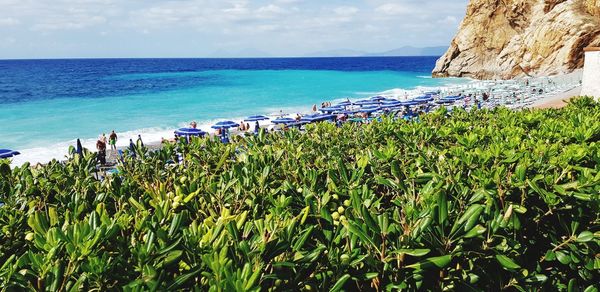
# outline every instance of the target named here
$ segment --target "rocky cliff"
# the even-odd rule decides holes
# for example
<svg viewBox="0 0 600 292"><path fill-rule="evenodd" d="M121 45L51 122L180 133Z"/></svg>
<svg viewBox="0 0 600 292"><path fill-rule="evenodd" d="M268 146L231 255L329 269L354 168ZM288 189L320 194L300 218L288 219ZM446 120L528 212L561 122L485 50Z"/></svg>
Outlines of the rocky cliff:
<svg viewBox="0 0 600 292"><path fill-rule="evenodd" d="M583 48L587 46L600 46L600 0L471 0L468 6L466 16L461 24L457 34L451 43L449 50L439 59L433 72L433 77L445 77L449 76L470 77L481 79L491 79L496 78L507 79L519 76L536 76L566 73L583 66Z"/></svg>

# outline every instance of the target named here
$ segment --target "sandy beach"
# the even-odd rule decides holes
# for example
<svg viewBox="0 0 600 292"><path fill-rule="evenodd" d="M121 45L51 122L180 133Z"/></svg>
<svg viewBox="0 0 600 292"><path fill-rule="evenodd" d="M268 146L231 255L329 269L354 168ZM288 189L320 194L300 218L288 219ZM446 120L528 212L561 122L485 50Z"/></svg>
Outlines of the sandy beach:
<svg viewBox="0 0 600 292"><path fill-rule="evenodd" d="M554 96L538 100L533 104L529 107L541 109L546 108L561 108L567 105L566 101L567 101L574 97L579 96L581 90L581 86L574 88L565 92L554 95Z"/></svg>

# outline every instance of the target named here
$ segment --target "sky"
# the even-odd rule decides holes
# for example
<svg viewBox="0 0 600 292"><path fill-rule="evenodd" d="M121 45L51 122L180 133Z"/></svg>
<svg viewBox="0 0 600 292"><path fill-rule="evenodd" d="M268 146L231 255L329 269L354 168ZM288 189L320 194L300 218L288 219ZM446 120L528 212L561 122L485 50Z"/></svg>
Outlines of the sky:
<svg viewBox="0 0 600 292"><path fill-rule="evenodd" d="M405 46L415 46L420 47L449 45L465 13L468 0L233 0L0 0L0 59L29 58L160 57L274 56L301 56L315 52L343 49L349 49L370 52L381 52Z"/></svg>

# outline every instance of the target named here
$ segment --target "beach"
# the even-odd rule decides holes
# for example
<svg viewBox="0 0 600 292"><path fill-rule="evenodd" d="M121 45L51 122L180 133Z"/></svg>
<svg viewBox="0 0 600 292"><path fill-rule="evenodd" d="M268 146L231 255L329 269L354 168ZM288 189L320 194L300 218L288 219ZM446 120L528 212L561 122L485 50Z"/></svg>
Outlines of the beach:
<svg viewBox="0 0 600 292"><path fill-rule="evenodd" d="M566 101L570 100L572 98L580 95L581 90L581 86L574 88L565 92L561 93L555 95L538 101L530 107L541 109L546 108L561 108L567 105Z"/></svg>
<svg viewBox="0 0 600 292"><path fill-rule="evenodd" d="M259 114L272 118L310 113L313 105L319 107L324 102L335 104L349 99L355 101L375 96L381 96L393 100L404 101L421 96L427 92L437 92L436 98L461 95L470 97L453 102L447 106L472 107L476 96L480 101L484 93L490 98L482 107L506 106L515 109L530 107L559 106L562 100L577 93L578 72L560 76L503 80L476 80L456 78L433 79L426 76L436 58L413 59L397 58L355 58L343 59L290 59L288 64L280 65L281 60L268 60L267 65L256 62L252 70L207 70L203 66L219 64L201 60L196 67L181 63L196 71L174 72L161 72L167 70L182 70L168 64L158 68L148 65L143 69L157 71L153 73L126 73L118 61L97 64L93 61L66 62L67 66L99 66L91 68L85 67L87 72L97 72L91 81L81 82L81 88L66 84L54 84L48 88L36 83L35 87L15 90L0 108L0 123L6 125L0 135L1 147L19 150L22 154L13 158L13 165L45 163L53 159L62 160L66 158L68 148L75 145L76 138L81 138L83 147L94 150L98 135L115 129L119 138L116 146L125 148L140 135L146 145L160 145L160 140L173 138L173 131L188 126L191 121L197 121L200 129L213 134L212 124L224 120L241 121L247 116ZM53 72L75 81L82 77L71 71L64 72ZM390 61L398 62L393 71L388 71ZM227 66L241 66L237 60ZM32 92L32 96L22 95L28 90ZM74 97L65 97L74 92L79 92ZM421 65L414 65L415 60L420 60ZM402 64L407 59L413 63ZM110 160L114 160L114 155L109 155Z"/></svg>

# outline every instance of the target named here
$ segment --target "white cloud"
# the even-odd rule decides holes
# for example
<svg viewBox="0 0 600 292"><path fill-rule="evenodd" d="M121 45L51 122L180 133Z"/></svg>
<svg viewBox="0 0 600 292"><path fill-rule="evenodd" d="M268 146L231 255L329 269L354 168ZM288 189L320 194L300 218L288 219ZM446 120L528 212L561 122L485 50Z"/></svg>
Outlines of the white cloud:
<svg viewBox="0 0 600 292"><path fill-rule="evenodd" d="M335 14L340 15L349 16L354 15L359 12L359 9L355 7L349 6L342 6L334 8L334 12Z"/></svg>
<svg viewBox="0 0 600 292"><path fill-rule="evenodd" d="M355 0L333 1L276 0L55 0L0 0L0 36L19 35L19 41L10 48L17 48L33 42L37 47L44 46L44 41L48 42L48 55L52 47L73 49L74 54L93 48L105 48L114 52L143 52L147 55L158 56L201 56L229 45L239 48L252 48L268 51L276 55L301 55L307 52L340 49L352 49L368 51L379 51L407 45L442 45L449 42L464 14L468 0ZM11 54L19 54L18 49L14 49ZM0 58L7 53L4 49L0 54ZM49 45L51 41L57 43L53 46Z"/></svg>
<svg viewBox="0 0 600 292"><path fill-rule="evenodd" d="M405 4L393 3L386 3L375 8L376 12L388 15L395 15L408 14L413 12L414 10L409 7L409 6Z"/></svg>
<svg viewBox="0 0 600 292"><path fill-rule="evenodd" d="M5 27L11 26L15 26L21 23L20 22L18 19L17 19L10 17L6 17L8 18L0 18L0 27L7 26Z"/></svg>

